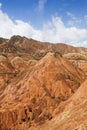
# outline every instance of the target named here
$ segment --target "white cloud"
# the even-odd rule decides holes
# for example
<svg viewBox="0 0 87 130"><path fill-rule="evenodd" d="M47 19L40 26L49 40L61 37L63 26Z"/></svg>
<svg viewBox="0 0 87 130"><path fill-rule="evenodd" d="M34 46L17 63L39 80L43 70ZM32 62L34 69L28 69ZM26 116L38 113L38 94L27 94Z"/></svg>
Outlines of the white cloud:
<svg viewBox="0 0 87 130"><path fill-rule="evenodd" d="M80 41L81 41L85 38L87 37L87 30L85 29L79 29L75 27L66 27L60 17L53 17L51 23L48 23L45 27L43 31L45 34L43 35L45 40L47 41L54 42L62 42L69 43L73 45L75 45L75 43L79 43L80 46ZM81 44L82 46L82 43Z"/></svg>
<svg viewBox="0 0 87 130"><path fill-rule="evenodd" d="M41 11L43 10L45 5L47 1L48 0L39 0L38 3L38 10Z"/></svg>
<svg viewBox="0 0 87 130"><path fill-rule="evenodd" d="M76 44L77 47L79 45L83 47L87 47L87 39L85 40L81 41L83 42L80 41L77 43Z"/></svg>
<svg viewBox="0 0 87 130"><path fill-rule="evenodd" d="M87 29L80 29L76 27L72 26L73 27L66 27L64 23L60 17L55 17L53 16L51 21L48 21L50 22L44 24L41 30L34 27L29 23L25 22L21 20L18 20L12 21L9 16L5 13L2 13L4 12L0 10L0 37L9 38L14 35L18 35L25 36L29 38L31 38L42 41L57 43L59 42L66 43L73 45L80 46L86 46L87 48Z"/></svg>
<svg viewBox="0 0 87 130"><path fill-rule="evenodd" d="M75 15L70 12L67 12L67 15L73 19L76 19L76 17L74 16Z"/></svg>
<svg viewBox="0 0 87 130"><path fill-rule="evenodd" d="M0 3L0 9L2 7L2 3Z"/></svg>
<svg viewBox="0 0 87 130"><path fill-rule="evenodd" d="M12 21L7 14L3 13L0 9L0 37L10 38L12 35L19 35L28 37L37 38L37 36L40 37L39 34L40 36L41 32L42 31L34 29L29 23L24 22L20 20L15 20L15 22Z"/></svg>
<svg viewBox="0 0 87 130"><path fill-rule="evenodd" d="M69 17L68 24L68 25L72 26L76 26L74 25L78 26L78 24L81 24L82 20L78 18L73 14L71 12L67 12L67 16Z"/></svg>
<svg viewBox="0 0 87 130"><path fill-rule="evenodd" d="M87 23L87 13L84 17L85 22Z"/></svg>

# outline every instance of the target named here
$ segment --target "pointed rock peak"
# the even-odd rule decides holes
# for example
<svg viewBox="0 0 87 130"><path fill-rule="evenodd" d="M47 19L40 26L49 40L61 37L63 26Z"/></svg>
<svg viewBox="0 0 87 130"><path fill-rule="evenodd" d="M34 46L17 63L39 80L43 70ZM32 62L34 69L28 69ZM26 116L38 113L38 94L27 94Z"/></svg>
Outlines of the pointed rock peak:
<svg viewBox="0 0 87 130"><path fill-rule="evenodd" d="M60 52L56 51L55 53L54 51L54 56L57 57L62 57L62 54Z"/></svg>
<svg viewBox="0 0 87 130"><path fill-rule="evenodd" d="M43 58L48 59L49 58L53 58L51 57L55 58L59 58L62 57L62 54L58 52L48 51L50 52L47 52Z"/></svg>

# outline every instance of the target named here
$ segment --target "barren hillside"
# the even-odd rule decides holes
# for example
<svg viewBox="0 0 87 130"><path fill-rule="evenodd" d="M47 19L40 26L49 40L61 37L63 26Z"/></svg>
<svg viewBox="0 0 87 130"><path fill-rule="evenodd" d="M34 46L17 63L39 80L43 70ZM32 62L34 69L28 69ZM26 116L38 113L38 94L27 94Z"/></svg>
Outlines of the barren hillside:
<svg viewBox="0 0 87 130"><path fill-rule="evenodd" d="M1 38L0 41L0 130L87 130L87 91L87 49L79 47L74 47L60 43L55 44L49 43L44 43L23 37L18 36L14 36L10 39L5 39Z"/></svg>

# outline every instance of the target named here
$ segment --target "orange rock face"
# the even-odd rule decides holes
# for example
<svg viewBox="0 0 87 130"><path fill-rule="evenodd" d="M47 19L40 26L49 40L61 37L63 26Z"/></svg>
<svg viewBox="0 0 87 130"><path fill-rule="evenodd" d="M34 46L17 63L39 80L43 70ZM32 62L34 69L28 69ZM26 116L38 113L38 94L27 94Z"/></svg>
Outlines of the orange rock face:
<svg viewBox="0 0 87 130"><path fill-rule="evenodd" d="M72 47L74 52L78 52L82 49L85 54L84 58L82 53L79 57L80 61L78 59L78 64L82 64L79 62L82 60L86 60L85 48L76 48L66 45L58 44L60 45L55 45L48 43L43 43L27 39L26 37L22 38L19 36L15 36L8 40L4 41L5 43L0 44L0 69L1 73L0 78L0 85L1 83L0 90L0 130L42 130L51 130L49 129L56 130L65 130L82 129L86 129L86 123L87 115L86 111L87 107L86 95L87 91L86 83L87 84L86 78L86 74L85 69L80 66L76 65L77 59L75 57L79 55L74 53L73 59L74 63L71 61L72 59L70 54L66 54L65 56L61 56L66 52L70 52ZM63 50L65 46L66 51ZM57 51L57 47L60 49ZM82 111L85 114L81 114Z"/></svg>
<svg viewBox="0 0 87 130"><path fill-rule="evenodd" d="M87 79L79 88L75 94L68 100L61 105L60 107L62 108L62 107L64 108L65 106L65 110L63 110L63 112L57 116L55 116L55 118L49 122L42 125L41 128L43 130L50 130L51 127L52 129L53 130L64 130L62 129L67 130L74 130L72 129L79 130L87 130Z"/></svg>

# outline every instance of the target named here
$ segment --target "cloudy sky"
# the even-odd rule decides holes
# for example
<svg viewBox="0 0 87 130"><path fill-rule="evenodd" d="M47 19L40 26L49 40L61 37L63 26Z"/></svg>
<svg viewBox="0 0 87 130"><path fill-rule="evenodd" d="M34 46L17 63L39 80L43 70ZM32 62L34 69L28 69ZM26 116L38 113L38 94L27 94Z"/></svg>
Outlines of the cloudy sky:
<svg viewBox="0 0 87 130"><path fill-rule="evenodd" d="M87 0L8 0L0 0L0 37L9 38L14 35L19 35L29 37L27 38L32 38L37 40L51 42L56 43L60 42L70 44L76 46L83 46L87 47Z"/></svg>

